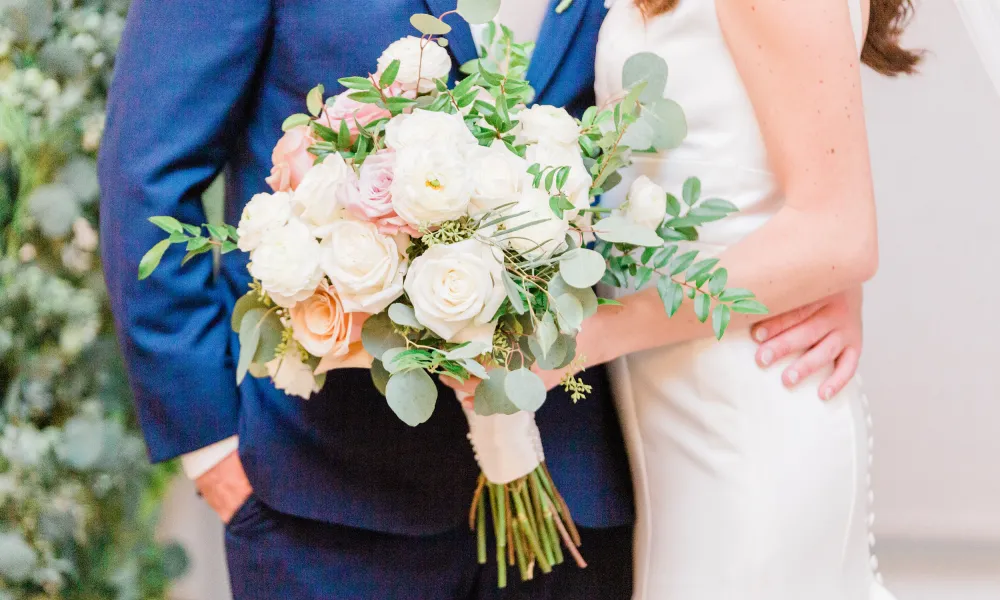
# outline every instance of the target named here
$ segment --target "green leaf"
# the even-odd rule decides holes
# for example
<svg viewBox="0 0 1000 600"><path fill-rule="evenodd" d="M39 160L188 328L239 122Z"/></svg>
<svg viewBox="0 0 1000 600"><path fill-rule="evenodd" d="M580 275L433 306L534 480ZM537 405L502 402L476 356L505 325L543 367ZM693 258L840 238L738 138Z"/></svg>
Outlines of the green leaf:
<svg viewBox="0 0 1000 600"><path fill-rule="evenodd" d="M720 268L713 273L708 285L708 293L714 297L718 296L724 291L728 278L728 271L724 268Z"/></svg>
<svg viewBox="0 0 1000 600"><path fill-rule="evenodd" d="M436 41L439 46L443 48L449 46L449 42L446 38L440 37L435 39L437 40Z"/></svg>
<svg viewBox="0 0 1000 600"><path fill-rule="evenodd" d="M672 100L662 98L643 108L642 117L649 124L653 131L653 145L656 150L664 151L677 148L687 136L688 127L685 115L681 106Z"/></svg>
<svg viewBox="0 0 1000 600"><path fill-rule="evenodd" d="M238 246L236 242L227 240L228 241L223 242L221 246L221 254L227 254L238 249Z"/></svg>
<svg viewBox="0 0 1000 600"><path fill-rule="evenodd" d="M548 311L537 325L533 338L534 337L538 344L538 352L535 353L537 357L545 357L549 352L558 337L558 331L552 314Z"/></svg>
<svg viewBox="0 0 1000 600"><path fill-rule="evenodd" d="M338 148L342 150L350 150L352 144L350 131L346 119L341 121L338 133L337 144Z"/></svg>
<svg viewBox="0 0 1000 600"><path fill-rule="evenodd" d="M386 395L386 386L391 375L385 368L381 361L375 359L372 364L371 371L371 375L372 381L377 390L384 396Z"/></svg>
<svg viewBox="0 0 1000 600"><path fill-rule="evenodd" d="M554 307L560 331L565 334L574 334L578 333L582 325L583 319L583 307L581 302L574 295L566 293L555 298L555 305Z"/></svg>
<svg viewBox="0 0 1000 600"><path fill-rule="evenodd" d="M517 314L522 315L526 313L528 309L527 304L522 294L523 291L505 269L501 275L502 282L507 296L511 303L512 307Z"/></svg>
<svg viewBox="0 0 1000 600"><path fill-rule="evenodd" d="M657 289L668 317L674 316L681 305L684 298L683 288L675 282L667 278L661 278L657 283Z"/></svg>
<svg viewBox="0 0 1000 600"><path fill-rule="evenodd" d="M338 83L339 83L346 88L361 91L374 91L374 85L370 79L366 77L352 76L338 79Z"/></svg>
<svg viewBox="0 0 1000 600"><path fill-rule="evenodd" d="M668 77L668 67L666 61L657 54L650 52L643 52L631 56L624 64L622 72L622 87L627 90L641 83L646 84L638 98L641 103L648 104L662 99Z"/></svg>
<svg viewBox="0 0 1000 600"><path fill-rule="evenodd" d="M254 308L265 308L264 304L260 299L256 292L250 292L236 300L231 316L231 327L234 332L238 332L244 315L250 310Z"/></svg>
<svg viewBox="0 0 1000 600"><path fill-rule="evenodd" d="M667 201L667 213L672 217L677 217L680 215L681 207L680 201L672 194L668 193L666 197Z"/></svg>
<svg viewBox="0 0 1000 600"><path fill-rule="evenodd" d="M596 313L598 305L598 300L596 295L591 287L582 288L578 288L568 285L561 276L557 274L550 281L548 287L548 292L552 297L557 298L565 294L569 294L575 297L581 304L583 311L583 318L585 319Z"/></svg>
<svg viewBox="0 0 1000 600"><path fill-rule="evenodd" d="M663 240L652 230L639 226L619 215L612 215L597 222L593 227L595 234L604 241L614 243L623 243L632 245L649 247L654 246L658 247L663 245Z"/></svg>
<svg viewBox="0 0 1000 600"><path fill-rule="evenodd" d="M199 255L211 252L212 246L208 244L206 239L206 244L193 250L189 250L182 259L180 264L183 266L187 264L190 260ZM205 238L199 238L199 240L203 240Z"/></svg>
<svg viewBox="0 0 1000 600"><path fill-rule="evenodd" d="M667 268L668 273L672 276L676 275L688 268L698 255L698 251L693 250L678 256L671 261Z"/></svg>
<svg viewBox="0 0 1000 600"><path fill-rule="evenodd" d="M320 84L308 91L306 99L307 104L307 108L313 117L318 117L323 107L323 102L324 86Z"/></svg>
<svg viewBox="0 0 1000 600"><path fill-rule="evenodd" d="M733 311L742 314L752 314L759 315L768 314L769 311L765 305L755 299L743 299L733 302L731 306Z"/></svg>
<svg viewBox="0 0 1000 600"><path fill-rule="evenodd" d="M239 329L239 338L240 348L236 374L237 384L241 384L246 375L254 356L257 352L261 337L261 330L258 326L268 312L266 308L254 308L247 311L242 317Z"/></svg>
<svg viewBox="0 0 1000 600"><path fill-rule="evenodd" d="M413 308L405 304L396 302L389 307L387 313L390 319L398 325L415 329L421 330L425 327L418 321Z"/></svg>
<svg viewBox="0 0 1000 600"><path fill-rule="evenodd" d="M139 264L138 273L139 280L143 280L150 276L158 266L164 254L171 244L169 240L162 240L151 248L142 258Z"/></svg>
<svg viewBox="0 0 1000 600"><path fill-rule="evenodd" d="M729 324L731 316L731 311L728 305L720 304L714 308L712 315L712 327L717 339L721 340Z"/></svg>
<svg viewBox="0 0 1000 600"><path fill-rule="evenodd" d="M691 177L686 180L683 185L683 200L687 205L692 206L699 201L701 190L701 181L695 177Z"/></svg>
<svg viewBox="0 0 1000 600"><path fill-rule="evenodd" d="M598 283L604 275L607 267L604 257L599 253L589 249L579 248L566 253L560 258L559 268L562 279L568 284L576 288L589 288Z"/></svg>
<svg viewBox="0 0 1000 600"><path fill-rule="evenodd" d="M390 377L386 385L386 398L389 406L402 421L412 427L416 426L427 421L433 413L437 398L437 388L432 378L423 369L416 369L395 374Z"/></svg>
<svg viewBox="0 0 1000 600"><path fill-rule="evenodd" d="M389 349L379 357L378 357L382 363L384 368L391 374L394 374L402 370L403 365L401 361L395 361L399 356L408 350L404 347L398 347Z"/></svg>
<svg viewBox="0 0 1000 600"><path fill-rule="evenodd" d="M477 415L488 416L498 414L514 414L520 410L507 396L505 384L506 378L509 372L502 368L495 368L488 371L489 378L484 380L477 386L474 398L474 410Z"/></svg>
<svg viewBox="0 0 1000 600"><path fill-rule="evenodd" d="M688 268L685 274L686 281L690 282L697 279L708 272L718 264L719 259L712 258L699 261Z"/></svg>
<svg viewBox="0 0 1000 600"><path fill-rule="evenodd" d="M493 20L499 12L501 0L458 0L457 7L457 13L470 24L475 25L485 24Z"/></svg>
<svg viewBox="0 0 1000 600"><path fill-rule="evenodd" d="M655 247L649 247L642 251L640 262L642 264L648 264L653 257L660 249Z"/></svg>
<svg viewBox="0 0 1000 600"><path fill-rule="evenodd" d="M648 283L654 273L653 269L645 266L639 266L637 269L637 273L633 284L636 289L640 289Z"/></svg>
<svg viewBox="0 0 1000 600"><path fill-rule="evenodd" d="M677 251L679 246L671 245L658 249L653 258L653 269L660 269L664 268Z"/></svg>
<svg viewBox="0 0 1000 600"><path fill-rule="evenodd" d="M276 357L276 351L282 340L283 326L278 315L274 312L268 312L259 324L260 334L260 339L257 350L254 354L252 362L264 367L266 363L272 360Z"/></svg>
<svg viewBox="0 0 1000 600"><path fill-rule="evenodd" d="M382 73L379 80L379 84L383 89L392 85L397 77L401 62L399 59L393 59Z"/></svg>
<svg viewBox="0 0 1000 600"><path fill-rule="evenodd" d="M298 114L294 114L285 119L282 125L282 131L286 132L297 127L307 125L311 120L310 115L299 113Z"/></svg>
<svg viewBox="0 0 1000 600"><path fill-rule="evenodd" d="M696 316L700 322L704 323L708 318L711 305L711 297L704 293L698 293L694 301L694 308Z"/></svg>
<svg viewBox="0 0 1000 600"><path fill-rule="evenodd" d="M547 393L544 383L539 376L527 369L523 368L508 372L504 382L504 388L508 399L522 411L535 412L543 405L546 399Z"/></svg>
<svg viewBox="0 0 1000 600"><path fill-rule="evenodd" d="M448 34L452 28L447 24L432 15L428 14L419 13L410 16L410 24L423 34L432 36Z"/></svg>
<svg viewBox="0 0 1000 600"><path fill-rule="evenodd" d="M597 298L597 302L599 306L623 306L623 304L616 300L608 298Z"/></svg>
<svg viewBox="0 0 1000 600"><path fill-rule="evenodd" d="M754 298L755 294L749 290L742 288L730 288L721 293L718 299L722 302L732 302L740 300Z"/></svg>
<svg viewBox="0 0 1000 600"><path fill-rule="evenodd" d="M712 198L704 201L699 204L699 208L728 213L740 211L735 204L726 200L716 198Z"/></svg>
<svg viewBox="0 0 1000 600"><path fill-rule="evenodd" d="M169 234L182 233L185 231L185 226L176 219L168 216L155 216L148 219L150 222ZM197 235L201 232L199 228L191 235Z"/></svg>
<svg viewBox="0 0 1000 600"><path fill-rule="evenodd" d="M391 320L387 313L380 313L367 319L362 328L361 340L364 348L372 357L381 357L386 350L405 345L405 339L395 331Z"/></svg>

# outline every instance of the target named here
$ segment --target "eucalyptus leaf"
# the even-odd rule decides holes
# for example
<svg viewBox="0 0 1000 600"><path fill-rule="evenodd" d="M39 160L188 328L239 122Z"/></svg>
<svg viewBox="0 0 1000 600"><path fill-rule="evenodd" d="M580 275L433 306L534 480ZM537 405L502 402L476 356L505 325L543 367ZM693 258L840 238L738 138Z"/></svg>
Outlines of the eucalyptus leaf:
<svg viewBox="0 0 1000 600"><path fill-rule="evenodd" d="M595 234L602 240L613 243L623 243L638 246L663 246L663 241L653 230L639 226L622 216L618 215L612 215L597 222L593 227Z"/></svg>
<svg viewBox="0 0 1000 600"><path fill-rule="evenodd" d="M268 312L266 308L256 308L246 311L241 321L239 331L239 338L240 348L236 374L237 384L241 384L247 373L249 367L258 349L261 338L261 330L258 325Z"/></svg>
<svg viewBox="0 0 1000 600"><path fill-rule="evenodd" d="M547 393L544 383L539 376L527 369L521 368L508 373L505 379L504 388L508 399L522 411L535 412L543 405L546 399Z"/></svg>
<svg viewBox="0 0 1000 600"><path fill-rule="evenodd" d="M446 35L453 29L447 24L432 15L428 14L419 13L410 16L410 24L424 35Z"/></svg>
<svg viewBox="0 0 1000 600"><path fill-rule="evenodd" d="M379 358L383 366L391 375L401 370L399 364L395 361L396 357L407 350L406 347L396 347L385 351Z"/></svg>
<svg viewBox="0 0 1000 600"><path fill-rule="evenodd" d="M490 344L482 341L474 341L463 344L462 346L445 352L445 357L450 360L460 361L466 359L472 359L488 352L493 348Z"/></svg>
<svg viewBox="0 0 1000 600"><path fill-rule="evenodd" d="M489 379L484 380L477 386L474 398L474 410L477 415L488 416L498 414L514 414L520 410L507 396L505 385L505 381L509 372L501 367L488 370Z"/></svg>
<svg viewBox="0 0 1000 600"><path fill-rule="evenodd" d="M372 361L371 376L373 384L380 393L384 396L386 395L386 387L391 375L380 361L376 359Z"/></svg>
<svg viewBox="0 0 1000 600"><path fill-rule="evenodd" d="M364 348L372 357L380 357L389 349L405 345L405 339L395 331L390 317L385 313L379 313L368 318L362 328L361 340Z"/></svg>
<svg viewBox="0 0 1000 600"><path fill-rule="evenodd" d="M653 146L660 151L669 150L679 147L687 135L688 127L685 115L679 104L672 100L662 98L644 107L642 115L653 131Z"/></svg>
<svg viewBox="0 0 1000 600"><path fill-rule="evenodd" d="M238 332L243 318L247 311L253 308L261 308L266 307L256 292L251 291L238 299L233 308L231 316L231 327L234 332Z"/></svg>
<svg viewBox="0 0 1000 600"><path fill-rule="evenodd" d="M277 347L280 345L284 328L278 316L275 312L268 312L264 318L259 322L260 337L256 351L253 356L252 362L262 366L274 359L276 356Z"/></svg>
<svg viewBox="0 0 1000 600"><path fill-rule="evenodd" d="M540 347L536 338L533 336L528 338L528 348L531 354L535 359L539 367L546 370L553 370L564 367L569 362L573 359L575 351L575 345L569 342L574 339L570 336L558 336L551 346L546 354L542 356Z"/></svg>
<svg viewBox="0 0 1000 600"><path fill-rule="evenodd" d="M489 379L489 375L488 372L484 366L471 358L460 360L459 362L470 374L483 380Z"/></svg>
<svg viewBox="0 0 1000 600"><path fill-rule="evenodd" d="M485 24L493 20L497 16L501 4L501 0L458 0L457 7L457 13L470 24L475 25Z"/></svg>
<svg viewBox="0 0 1000 600"><path fill-rule="evenodd" d="M561 257L559 266L562 279L571 286L578 288L589 288L598 283L603 276L606 269L606 263L604 257L597 252L583 248L579 248L566 253Z"/></svg>
<svg viewBox="0 0 1000 600"><path fill-rule="evenodd" d="M583 315L583 307L581 303L574 295L568 294L563 294L555 299L555 307L557 319L560 331L567 334L575 334L580 330L584 316Z"/></svg>
<svg viewBox="0 0 1000 600"><path fill-rule="evenodd" d="M389 406L402 421L412 427L416 426L427 421L433 413L437 398L437 388L433 380L428 373L421 369L417 369L391 375L386 385L386 398Z"/></svg>
<svg viewBox="0 0 1000 600"><path fill-rule="evenodd" d="M668 67L666 61L657 54L650 52L642 52L633 55L626 60L622 72L622 83L623 89L629 89L640 83L646 83L638 98L641 103L646 104L652 103L662 98L668 78Z"/></svg>
<svg viewBox="0 0 1000 600"><path fill-rule="evenodd" d="M551 312L547 312L538 324L534 333L534 337L538 345L538 350L535 356L545 357L558 337L558 330Z"/></svg>
<svg viewBox="0 0 1000 600"><path fill-rule="evenodd" d="M405 304L397 302L388 307L388 315L391 320L398 325L415 329L421 330L425 327L418 321L413 308Z"/></svg>

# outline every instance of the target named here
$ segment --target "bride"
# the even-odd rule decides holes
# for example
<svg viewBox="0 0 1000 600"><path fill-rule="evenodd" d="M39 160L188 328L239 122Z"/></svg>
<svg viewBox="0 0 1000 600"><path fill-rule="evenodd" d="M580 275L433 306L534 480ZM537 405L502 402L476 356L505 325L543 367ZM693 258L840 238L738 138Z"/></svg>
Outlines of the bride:
<svg viewBox="0 0 1000 600"><path fill-rule="evenodd" d="M774 373L754 368L750 317L735 321L722 343L703 338L705 329L688 310L668 320L655 287L620 297L623 307L605 307L584 326L577 349L592 365L615 360L617 394L637 485L636 600L858 600L890 597L878 584L877 562L871 554L869 470L870 438L866 399L856 380L832 397L820 384L830 371L815 373L789 391ZM731 0L617 0L603 24L597 51L597 103L619 96L622 63L637 52L656 52L671 68L666 94L686 110L690 132L682 146L664 155L637 156L620 189L641 175L677 194L687 176L700 177L704 196L732 200L742 212L705 227L698 245L703 258L715 254L728 271L730 285L751 289L776 314L858 287L875 273L877 262L876 219L861 92L859 51L864 62L886 75L913 71L918 57L897 46L900 25L911 6L903 0ZM613 192L602 201L611 206L626 200ZM549 373L546 380L554 386L563 373Z"/></svg>

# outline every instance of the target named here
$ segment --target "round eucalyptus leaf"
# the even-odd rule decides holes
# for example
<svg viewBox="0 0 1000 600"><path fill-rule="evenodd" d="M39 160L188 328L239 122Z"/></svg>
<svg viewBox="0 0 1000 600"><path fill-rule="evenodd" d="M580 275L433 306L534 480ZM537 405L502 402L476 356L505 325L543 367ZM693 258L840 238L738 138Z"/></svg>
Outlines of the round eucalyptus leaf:
<svg viewBox="0 0 1000 600"><path fill-rule="evenodd" d="M420 369L395 374L390 377L386 385L386 398L389 406L404 423L414 427L427 421L433 413L437 397L437 387L428 373Z"/></svg>
<svg viewBox="0 0 1000 600"><path fill-rule="evenodd" d="M371 375L372 381L377 390L384 396L386 395L386 387L391 375L385 368L381 361L377 360L373 360L371 371Z"/></svg>
<svg viewBox="0 0 1000 600"><path fill-rule="evenodd" d="M537 346L532 348L536 356L542 356L548 353L559 334L554 318L551 312L547 312L543 317L541 321L537 324L533 337L537 343Z"/></svg>
<svg viewBox="0 0 1000 600"><path fill-rule="evenodd" d="M281 323L280 319L275 312L270 312L260 323L260 338L257 349L253 357L253 362L260 365L264 365L275 358L277 348L281 343L284 328Z"/></svg>
<svg viewBox="0 0 1000 600"><path fill-rule="evenodd" d="M560 274L563 280L570 285L577 288L589 288L598 283L604 275L607 267L605 259L600 253L584 248L580 248L566 253L560 260Z"/></svg>
<svg viewBox="0 0 1000 600"><path fill-rule="evenodd" d="M37 564L37 556L34 550L18 531L11 531L0 534L0 574L5 579L12 582L20 582L28 579Z"/></svg>
<svg viewBox="0 0 1000 600"><path fill-rule="evenodd" d="M474 413L484 416L488 416L496 414L514 414L520 410L516 405L511 402L506 393L505 381L509 372L501 368L496 368L488 371L489 377L478 385L474 398Z"/></svg>
<svg viewBox="0 0 1000 600"><path fill-rule="evenodd" d="M451 27L433 15L420 13L421 14L415 14L410 17L410 24L425 35L446 35L451 31Z"/></svg>
<svg viewBox="0 0 1000 600"><path fill-rule="evenodd" d="M403 337L395 331L390 317L385 313L379 313L368 318L362 328L361 340L364 348L372 357L381 357L387 350L406 345Z"/></svg>
<svg viewBox="0 0 1000 600"><path fill-rule="evenodd" d="M688 134L688 127L685 114L680 105L672 100L662 98L643 108L642 115L643 119L649 124L653 131L653 146L660 151L673 149L679 147Z"/></svg>
<svg viewBox="0 0 1000 600"><path fill-rule="evenodd" d="M494 19L498 13L500 8L501 0L458 0L457 7L457 12L470 24L476 25L485 24Z"/></svg>
<svg viewBox="0 0 1000 600"><path fill-rule="evenodd" d="M262 307L247 310L241 320L238 338L239 338L240 347L237 368L237 383L241 383L247 373L260 344L261 334L261 328L257 326L264 318L268 310Z"/></svg>
<svg viewBox="0 0 1000 600"><path fill-rule="evenodd" d="M545 356L541 355L537 340L534 337L528 338L528 345L531 352L534 356L539 367L545 370L552 370L560 368L566 364L569 347L567 340L568 336L558 336ZM571 361L572 356L568 357Z"/></svg>
<svg viewBox="0 0 1000 600"><path fill-rule="evenodd" d="M544 383L539 376L527 369L522 368L509 372L505 378L504 387L508 399L522 411L535 412L543 405L546 399L547 393Z"/></svg>
<svg viewBox="0 0 1000 600"><path fill-rule="evenodd" d="M399 365L395 363L395 358L401 353L406 351L406 347L395 347L397 348L392 348L383 353L380 359L384 369L388 371L391 375L397 373L400 369Z"/></svg>
<svg viewBox="0 0 1000 600"><path fill-rule="evenodd" d="M566 334L575 334L580 330L584 316L583 315L583 307L581 303L574 295L568 294L563 294L555 299L555 309L560 331Z"/></svg>
<svg viewBox="0 0 1000 600"><path fill-rule="evenodd" d="M623 243L637 246L654 247L662 246L664 242L655 231L638 225L620 215L613 215L597 222L593 227L596 236L604 241L612 243Z"/></svg>
<svg viewBox="0 0 1000 600"><path fill-rule="evenodd" d="M557 364L553 369L561 369L569 366L576 357L577 348L576 337L571 335L563 335L558 342L566 347L566 351L562 361Z"/></svg>
<svg viewBox="0 0 1000 600"><path fill-rule="evenodd" d="M621 144L636 150L647 150L654 147L655 136L655 132L652 126L648 120L641 115L636 122L629 126L621 140Z"/></svg>
<svg viewBox="0 0 1000 600"><path fill-rule="evenodd" d="M657 54L650 52L643 52L631 56L624 64L622 74L622 85L624 89L628 89L641 82L645 82L645 87L639 96L639 101L644 104L655 102L663 97L668 75L668 67L666 61Z"/></svg>
<svg viewBox="0 0 1000 600"><path fill-rule="evenodd" d="M388 309L388 314L391 320L398 325L415 329L424 329L423 325L418 321L413 308L407 305L398 302L391 305Z"/></svg>
<svg viewBox="0 0 1000 600"><path fill-rule="evenodd" d="M571 294L579 300L583 309L583 317L585 319L595 314L598 308L598 303L597 296L592 287L578 288L568 285L558 273L550 281L548 285L548 291L551 296L557 298L564 294Z"/></svg>
<svg viewBox="0 0 1000 600"><path fill-rule="evenodd" d="M264 308L265 305L256 292L251 291L237 300L233 308L231 315L231 326L234 332L238 332L243 318L247 311L254 308Z"/></svg>

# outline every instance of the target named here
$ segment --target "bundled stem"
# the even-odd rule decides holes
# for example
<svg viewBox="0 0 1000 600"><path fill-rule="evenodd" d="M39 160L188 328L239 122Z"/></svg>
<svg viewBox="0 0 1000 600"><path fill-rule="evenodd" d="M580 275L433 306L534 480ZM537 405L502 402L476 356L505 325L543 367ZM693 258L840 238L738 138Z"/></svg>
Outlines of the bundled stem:
<svg viewBox="0 0 1000 600"><path fill-rule="evenodd" d="M550 573L553 567L564 562L564 545L580 568L587 567L579 551L580 539L565 502L555 489L547 470L543 464L526 476L505 484L490 483L481 475L474 497L469 518L470 527L476 531L479 563L486 564L486 496L488 496L492 515L498 573L498 588L507 587L507 566L517 567L523 581L533 579L536 564L543 573Z"/></svg>

